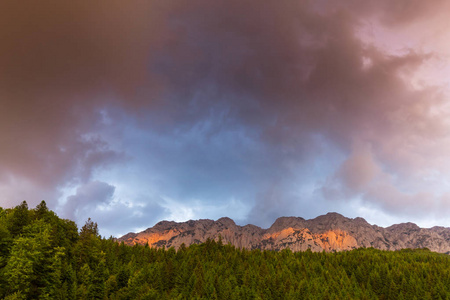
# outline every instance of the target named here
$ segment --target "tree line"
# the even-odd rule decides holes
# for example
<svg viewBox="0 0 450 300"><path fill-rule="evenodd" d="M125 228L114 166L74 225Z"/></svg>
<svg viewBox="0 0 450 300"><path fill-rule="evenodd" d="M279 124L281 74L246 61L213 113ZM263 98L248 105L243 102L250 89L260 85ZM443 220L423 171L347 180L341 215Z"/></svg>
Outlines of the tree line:
<svg viewBox="0 0 450 300"><path fill-rule="evenodd" d="M13 208L7 209L0 208L0 299L13 299L450 299L450 257L444 254L434 253L426 249L407 249L399 251L383 251L371 248L332 253L304 251L294 253L287 249L279 252L241 249L212 240L187 247L183 245L177 250L162 248L158 249L140 245L128 246L113 239L101 237L96 223L89 219L79 231L73 221L60 218L42 202L34 209L29 209L25 201Z"/></svg>

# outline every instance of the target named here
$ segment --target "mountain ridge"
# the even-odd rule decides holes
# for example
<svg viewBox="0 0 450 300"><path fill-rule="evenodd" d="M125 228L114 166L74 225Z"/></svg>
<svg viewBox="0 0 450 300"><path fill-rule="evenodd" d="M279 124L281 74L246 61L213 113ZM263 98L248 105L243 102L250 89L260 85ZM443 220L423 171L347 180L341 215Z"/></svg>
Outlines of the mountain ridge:
<svg viewBox="0 0 450 300"><path fill-rule="evenodd" d="M177 249L183 244L187 246L204 242L208 239L218 240L220 236L224 243L230 243L239 248L269 250L277 251L288 248L294 251L304 251L308 249L315 252L324 251L330 252L372 247L383 250L398 250L406 248L427 248L432 251L450 254L450 228L435 226L431 228L422 228L411 222L396 224L386 227L369 224L366 220L360 217L354 218L348 218L338 213L332 212L307 220L300 217L279 217L270 227L265 229L252 224L241 226L228 217L222 217L215 221L208 219L190 220L185 222L161 221L149 228L139 233L130 232L116 240L129 245L140 244L144 245L148 243L152 247L173 247Z"/></svg>

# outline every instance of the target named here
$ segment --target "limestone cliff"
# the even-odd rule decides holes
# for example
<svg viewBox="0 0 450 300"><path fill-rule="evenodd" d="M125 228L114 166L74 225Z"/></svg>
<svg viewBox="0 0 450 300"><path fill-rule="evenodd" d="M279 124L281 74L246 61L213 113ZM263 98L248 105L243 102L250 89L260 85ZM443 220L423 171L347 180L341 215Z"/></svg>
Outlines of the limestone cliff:
<svg viewBox="0 0 450 300"><path fill-rule="evenodd" d="M205 242L208 238L218 240L220 235L224 243L230 243L240 248L270 250L281 250L289 247L292 251L303 251L309 249L313 251L338 251L355 249L361 247L372 247L385 250L397 250L405 248L428 248L433 251L444 253L450 253L450 228L441 227L421 228L412 223L406 223L398 224L385 228L375 225L371 225L361 218L350 219L336 213L330 213L308 220L298 217L279 217L269 229L263 229L253 225L239 226L229 218L221 218L216 221L205 219L179 223L171 221L163 221L158 223L153 227L139 233L130 233L118 239L129 245L147 243L152 247L173 247L178 248L182 244L188 245Z"/></svg>

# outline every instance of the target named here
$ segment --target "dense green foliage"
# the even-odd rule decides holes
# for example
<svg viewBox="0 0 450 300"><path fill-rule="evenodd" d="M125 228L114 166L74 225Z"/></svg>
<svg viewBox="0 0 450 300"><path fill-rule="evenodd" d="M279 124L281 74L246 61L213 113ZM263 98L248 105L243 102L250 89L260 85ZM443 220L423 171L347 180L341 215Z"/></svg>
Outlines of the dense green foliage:
<svg viewBox="0 0 450 300"><path fill-rule="evenodd" d="M213 241L181 248L177 252L173 249L158 249L137 245L132 247L117 243L114 239L101 238L96 224L89 219L79 232L74 222L58 218L43 202L31 211L25 202L12 209L0 209L0 298L9 299L255 299L450 299L450 256L423 250L407 250L392 252L370 249L360 249L347 252L332 253L292 252L286 249L280 252L238 249L232 246Z"/></svg>

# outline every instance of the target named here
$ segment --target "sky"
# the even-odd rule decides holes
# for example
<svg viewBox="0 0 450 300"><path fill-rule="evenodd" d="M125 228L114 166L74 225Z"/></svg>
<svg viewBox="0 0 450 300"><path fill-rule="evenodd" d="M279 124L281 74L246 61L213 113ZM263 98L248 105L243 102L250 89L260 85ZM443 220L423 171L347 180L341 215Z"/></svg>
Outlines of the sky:
<svg viewBox="0 0 450 300"><path fill-rule="evenodd" d="M364 217L369 223L384 226L410 221L426 228L437 225L450 227L450 30L449 0L341 0L325 1L279 0L105 1L0 1L0 207L13 207L25 200L32 209L42 200L61 217L75 220L80 228L89 217L98 223L102 236L117 236L143 230L162 220L217 219L226 215L242 226L250 223L266 228L281 216L313 217L335 211L349 217Z"/></svg>

